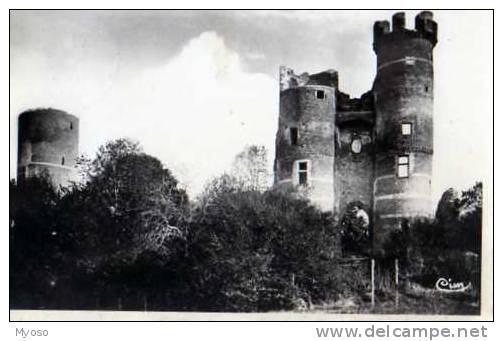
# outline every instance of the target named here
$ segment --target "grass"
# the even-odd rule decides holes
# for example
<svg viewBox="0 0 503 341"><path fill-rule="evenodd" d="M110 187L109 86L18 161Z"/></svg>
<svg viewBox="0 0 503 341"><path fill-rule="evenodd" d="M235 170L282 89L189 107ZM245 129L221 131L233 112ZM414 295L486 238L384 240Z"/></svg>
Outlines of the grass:
<svg viewBox="0 0 503 341"><path fill-rule="evenodd" d="M315 306L313 312L320 312L346 314L396 314L400 315L405 314L428 315L480 315L480 301L475 292L463 293L448 293L416 286L402 291L398 293L398 302L395 292L385 293L380 293L376 295L374 308L371 304L370 295L347 297L331 303Z"/></svg>

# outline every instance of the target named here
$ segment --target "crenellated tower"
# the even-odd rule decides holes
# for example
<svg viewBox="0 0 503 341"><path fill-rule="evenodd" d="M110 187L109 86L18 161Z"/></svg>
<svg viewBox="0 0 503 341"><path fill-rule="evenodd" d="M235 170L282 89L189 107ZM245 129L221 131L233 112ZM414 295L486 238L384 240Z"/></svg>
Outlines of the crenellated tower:
<svg viewBox="0 0 503 341"><path fill-rule="evenodd" d="M431 12L423 11L415 17L415 30L406 29L404 12L397 13L393 16L391 29L388 21L379 21L374 24L374 50L377 56L377 72L373 87L375 118L375 139L374 143L375 157L373 193L373 248L376 256L385 256L389 253L386 247L386 241L390 231L401 228L413 218L432 216L431 187L433 143L433 49L437 42L437 25Z"/></svg>
<svg viewBox="0 0 503 341"><path fill-rule="evenodd" d="M405 15L402 11L392 16L392 25L387 21L375 21L373 48L377 57L377 70L372 89L358 98L353 98L339 90L337 72L331 70L311 75L306 73L297 75L290 69L282 67L280 71L280 103L279 122L276 140L275 185L293 184L305 192L312 202L324 209L329 210L339 219L356 208L367 217L367 233L371 235L373 255L378 258L394 258L395 253L388 241L391 232L404 228L415 218L432 216L431 187L433 144L433 50L437 42L437 25L431 12L423 11L416 16L414 29L406 28Z"/></svg>

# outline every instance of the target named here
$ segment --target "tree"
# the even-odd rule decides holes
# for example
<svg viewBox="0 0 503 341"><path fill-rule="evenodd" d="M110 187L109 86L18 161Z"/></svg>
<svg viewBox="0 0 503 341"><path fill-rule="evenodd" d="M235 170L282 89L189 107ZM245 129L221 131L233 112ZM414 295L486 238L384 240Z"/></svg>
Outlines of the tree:
<svg viewBox="0 0 503 341"><path fill-rule="evenodd" d="M466 250L472 251L476 253L480 253L481 240L482 208L482 182L477 182L474 186L464 191L460 195L455 190L451 188L444 192L439 202L436 213L436 218L437 228L442 232L443 242L445 243L444 247L451 249Z"/></svg>
<svg viewBox="0 0 503 341"><path fill-rule="evenodd" d="M474 186L467 190L462 192L460 200L460 211L459 215L460 225L460 235L466 237L462 244L466 249L479 255L481 254L482 238L482 220L483 190L481 182L477 182Z"/></svg>
<svg viewBox="0 0 503 341"><path fill-rule="evenodd" d="M365 210L363 203L356 201L348 204L346 210L339 223L339 228L341 232L341 243L343 251L346 254L364 255L369 253L369 217Z"/></svg>
<svg viewBox="0 0 503 341"><path fill-rule="evenodd" d="M10 194L10 287L11 307L22 308L30 308L51 307L45 298L53 294L55 281L60 273L59 262L61 258L61 250L63 246L57 233L56 218L59 193L54 187L47 173L43 173L38 176L29 178L18 184L13 179L9 185Z"/></svg>
<svg viewBox="0 0 503 341"><path fill-rule="evenodd" d="M445 191L439 200L435 221L421 220L412 221L407 238L409 263L407 271L412 279L431 287L439 277L451 278L461 281L470 281L475 288L480 288L480 260L482 219L481 221L482 207L482 185L480 182L459 194L452 188ZM400 240L404 240L405 236L399 236Z"/></svg>
<svg viewBox="0 0 503 341"><path fill-rule="evenodd" d="M247 147L235 157L231 170L231 175L243 189L255 191L265 191L268 187L270 175L267 168L268 164L267 149L263 146L252 145Z"/></svg>
<svg viewBox="0 0 503 341"><path fill-rule="evenodd" d="M455 221L459 215L459 196L457 192L452 188L450 188L444 192L441 197L438 204L435 216L436 220L442 223L447 223Z"/></svg>
<svg viewBox="0 0 503 341"><path fill-rule="evenodd" d="M184 249L188 215L189 211L188 198L184 190L180 189L177 181L168 169L164 168L159 160L142 152L138 144L126 139L121 139L102 146L93 160L80 159L84 175L84 181L69 190L61 202L61 212L66 229L73 234L70 242L75 259L75 267L83 277L93 277L100 286L116 294L127 296L133 289L140 290L137 286L143 282L141 291L144 296L152 295L149 288L157 286L160 291L162 286L152 284L146 277L159 279L156 275L137 278L131 276L132 270L147 259L152 259L159 272L177 257ZM104 290L92 289L98 291L99 298L104 296ZM140 303L133 302L136 308ZM86 281L80 278L81 283Z"/></svg>
<svg viewBox="0 0 503 341"><path fill-rule="evenodd" d="M192 222L189 235L189 252L191 259L191 279L194 305L198 310L237 311L262 311L294 308L301 302L318 301L332 297L342 290L335 267L338 246L335 228L331 215L320 211L306 200L299 198L293 191L271 190L263 192L245 190L229 186L228 176L224 176L220 179L212 182L215 187L206 189L204 200L199 200L192 213Z"/></svg>

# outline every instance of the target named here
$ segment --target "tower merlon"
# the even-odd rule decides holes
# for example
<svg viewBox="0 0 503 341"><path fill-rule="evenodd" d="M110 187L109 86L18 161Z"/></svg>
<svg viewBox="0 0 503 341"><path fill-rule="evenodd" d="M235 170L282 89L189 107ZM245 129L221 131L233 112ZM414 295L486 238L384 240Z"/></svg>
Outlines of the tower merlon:
<svg viewBox="0 0 503 341"><path fill-rule="evenodd" d="M374 43L384 34L386 34L390 32L390 25L389 21L385 20L383 21L376 21L374 24Z"/></svg>
<svg viewBox="0 0 503 341"><path fill-rule="evenodd" d="M430 11L421 11L415 18L415 29L406 29L406 17L404 12L395 13L392 17L392 30L390 30L389 23L388 21L376 21L374 24L374 40L373 44L374 50L377 53L381 45L389 42L394 43L400 40L415 39L421 38L429 41L434 48L437 42L437 24L433 19L433 13Z"/></svg>
<svg viewBox="0 0 503 341"><path fill-rule="evenodd" d="M405 29L406 23L406 19L405 12L396 12L392 17L392 29L393 31L397 31Z"/></svg>
<svg viewBox="0 0 503 341"><path fill-rule="evenodd" d="M415 19L415 28L418 33L423 37L431 41L434 47L436 45L437 41L438 27L437 23L433 19L433 13L429 11L423 11L417 15Z"/></svg>

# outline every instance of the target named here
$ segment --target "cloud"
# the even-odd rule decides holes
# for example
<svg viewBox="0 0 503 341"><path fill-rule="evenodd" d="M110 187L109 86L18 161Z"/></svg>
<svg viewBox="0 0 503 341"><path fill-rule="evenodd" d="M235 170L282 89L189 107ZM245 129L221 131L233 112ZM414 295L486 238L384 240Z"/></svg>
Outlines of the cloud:
<svg viewBox="0 0 503 341"><path fill-rule="evenodd" d="M246 58L247 58L251 60L266 60L266 55L262 53L256 52L249 52L247 53L246 54Z"/></svg>
<svg viewBox="0 0 503 341"><path fill-rule="evenodd" d="M160 158L188 188L192 194L198 193L209 178L216 176L228 169L233 158L246 144L260 144L268 147L270 160L274 157L274 137L277 124L278 96L277 82L269 75L245 72L240 56L226 45L224 40L215 32L204 32L187 43L178 54L159 67L147 69L125 80L91 110L94 114L85 117L81 127L81 145L95 147L106 140L126 136L139 140L146 152ZM100 117L95 116L100 111Z"/></svg>

